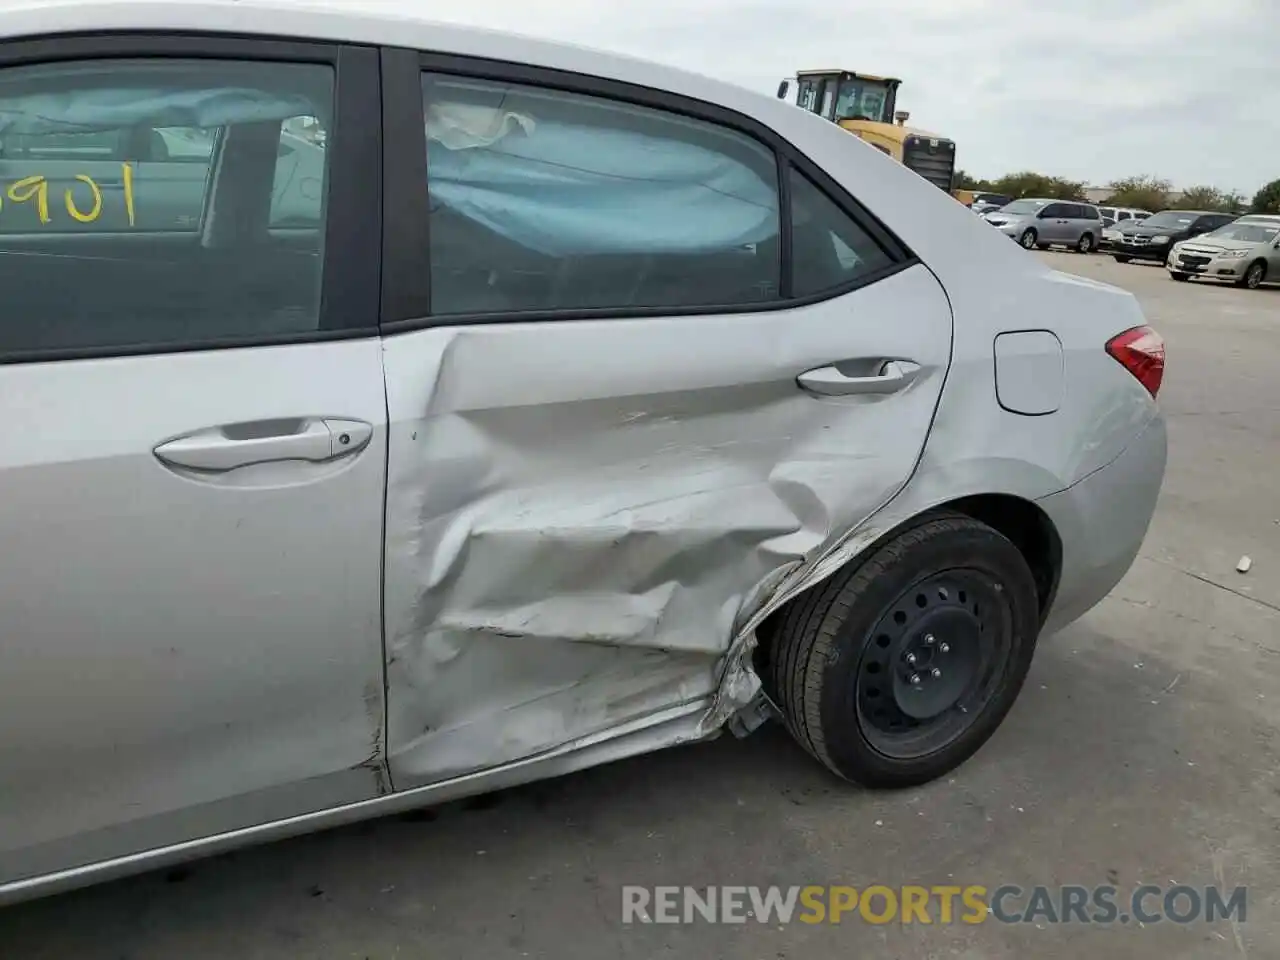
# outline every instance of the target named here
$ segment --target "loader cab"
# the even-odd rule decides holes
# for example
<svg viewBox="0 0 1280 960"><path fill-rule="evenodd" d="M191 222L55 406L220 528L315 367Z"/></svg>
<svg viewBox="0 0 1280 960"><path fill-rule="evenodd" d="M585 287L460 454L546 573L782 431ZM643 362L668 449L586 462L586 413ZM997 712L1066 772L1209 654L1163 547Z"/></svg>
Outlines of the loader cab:
<svg viewBox="0 0 1280 960"><path fill-rule="evenodd" d="M807 111L816 113L833 122L852 121L867 121L889 124L894 122L897 92L901 83L899 79L879 77L842 70L826 71L802 71L796 75L796 104ZM790 87L785 80L779 90L779 97L785 99Z"/></svg>
<svg viewBox="0 0 1280 960"><path fill-rule="evenodd" d="M836 124L915 172L944 191L951 192L955 166L955 145L952 140L927 131L907 126L909 112L897 110L897 93L902 81L896 78L874 76L846 70L798 71L795 77L796 85L795 104ZM789 100L791 80L782 80L776 93L779 99Z"/></svg>

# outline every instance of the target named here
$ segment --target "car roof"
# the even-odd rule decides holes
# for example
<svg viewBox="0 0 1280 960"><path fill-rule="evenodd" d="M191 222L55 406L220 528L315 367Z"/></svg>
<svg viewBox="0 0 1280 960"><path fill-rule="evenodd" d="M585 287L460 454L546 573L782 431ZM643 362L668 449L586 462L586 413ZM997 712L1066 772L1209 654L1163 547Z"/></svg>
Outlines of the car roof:
<svg viewBox="0 0 1280 960"><path fill-rule="evenodd" d="M1213 215L1234 216L1231 214L1227 214L1220 211L1194 210L1175 208L1168 208L1161 211L1163 212L1195 215L1198 216Z"/></svg>
<svg viewBox="0 0 1280 960"><path fill-rule="evenodd" d="M1260 214L1243 214L1238 219L1244 221L1257 221L1269 223L1280 223L1280 215Z"/></svg>
<svg viewBox="0 0 1280 960"><path fill-rule="evenodd" d="M463 26L429 19L407 2L394 11L368 8L357 0L125 0L7 0L0 20L0 40L53 35L132 31L213 33L408 47L551 68L635 84L715 103L765 120L795 106L770 96L690 71L580 45L485 28Z"/></svg>

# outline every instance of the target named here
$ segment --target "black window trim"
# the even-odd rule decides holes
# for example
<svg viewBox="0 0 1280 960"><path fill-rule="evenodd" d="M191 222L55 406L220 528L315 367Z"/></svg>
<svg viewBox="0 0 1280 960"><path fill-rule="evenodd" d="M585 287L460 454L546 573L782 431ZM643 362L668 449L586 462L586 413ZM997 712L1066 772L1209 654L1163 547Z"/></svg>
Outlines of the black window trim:
<svg viewBox="0 0 1280 960"><path fill-rule="evenodd" d="M794 309L834 299L919 264L919 258L885 225L800 150L765 124L724 106L618 80L539 66L461 55L389 47L383 49L383 180L385 184L383 222L382 330L391 333L439 326L754 313ZM430 250L424 111L421 74L425 73L508 83L591 96L657 109L724 127L754 139L775 154L778 164L782 275L778 299L764 302L686 306L585 308L432 315L430 308L430 269L423 252ZM805 297L790 297L790 191L785 185L792 166L809 178L828 198L887 253L890 266L853 277L849 282Z"/></svg>
<svg viewBox="0 0 1280 960"><path fill-rule="evenodd" d="M382 226L382 147L376 111L370 108L382 98L376 46L253 35L133 30L116 32L56 35L0 41L0 68L69 61L131 58L240 60L322 64L334 68L334 118L327 139L327 188L319 324L315 331L263 334L258 336L0 352L0 364L28 363L273 346L377 336Z"/></svg>

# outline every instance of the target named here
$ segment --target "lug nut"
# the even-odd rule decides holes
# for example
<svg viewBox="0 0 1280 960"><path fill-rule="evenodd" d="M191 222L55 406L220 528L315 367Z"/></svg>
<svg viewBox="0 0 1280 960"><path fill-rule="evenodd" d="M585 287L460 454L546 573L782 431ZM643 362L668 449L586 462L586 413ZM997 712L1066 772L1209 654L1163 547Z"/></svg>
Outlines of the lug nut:
<svg viewBox="0 0 1280 960"><path fill-rule="evenodd" d="M941 670L936 667L931 670L931 676L935 679L941 678L942 674Z"/></svg>
<svg viewBox="0 0 1280 960"><path fill-rule="evenodd" d="M934 635L930 634L925 636L924 640L927 645L932 645L935 643L935 639Z"/></svg>
<svg viewBox="0 0 1280 960"><path fill-rule="evenodd" d="M909 664L914 664L917 662L917 658L914 653L908 652L905 656L905 661Z"/></svg>
<svg viewBox="0 0 1280 960"><path fill-rule="evenodd" d="M909 681L912 686L918 686L922 683L921 677L917 674L913 674L910 676Z"/></svg>
<svg viewBox="0 0 1280 960"><path fill-rule="evenodd" d="M945 654L949 653L950 648L947 643L944 642L939 645L939 651L941 654Z"/></svg>

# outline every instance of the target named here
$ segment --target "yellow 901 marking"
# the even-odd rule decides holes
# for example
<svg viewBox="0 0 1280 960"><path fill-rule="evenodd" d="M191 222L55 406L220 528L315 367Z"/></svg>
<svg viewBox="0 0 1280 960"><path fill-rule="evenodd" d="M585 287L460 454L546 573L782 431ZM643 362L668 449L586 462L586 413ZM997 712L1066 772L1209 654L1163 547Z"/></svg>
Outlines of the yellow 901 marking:
<svg viewBox="0 0 1280 960"><path fill-rule="evenodd" d="M12 183L4 194L14 203L35 202L39 222L44 226L50 223L48 178L43 175L33 175ZM82 210L75 197L76 187L68 187L64 192L64 204L68 215L80 224L92 224L101 217L104 204L102 190L92 178L85 174L76 174L74 180L88 188L91 205L87 211ZM135 226L136 222L133 170L131 163L123 163L121 167L125 209L129 226Z"/></svg>

